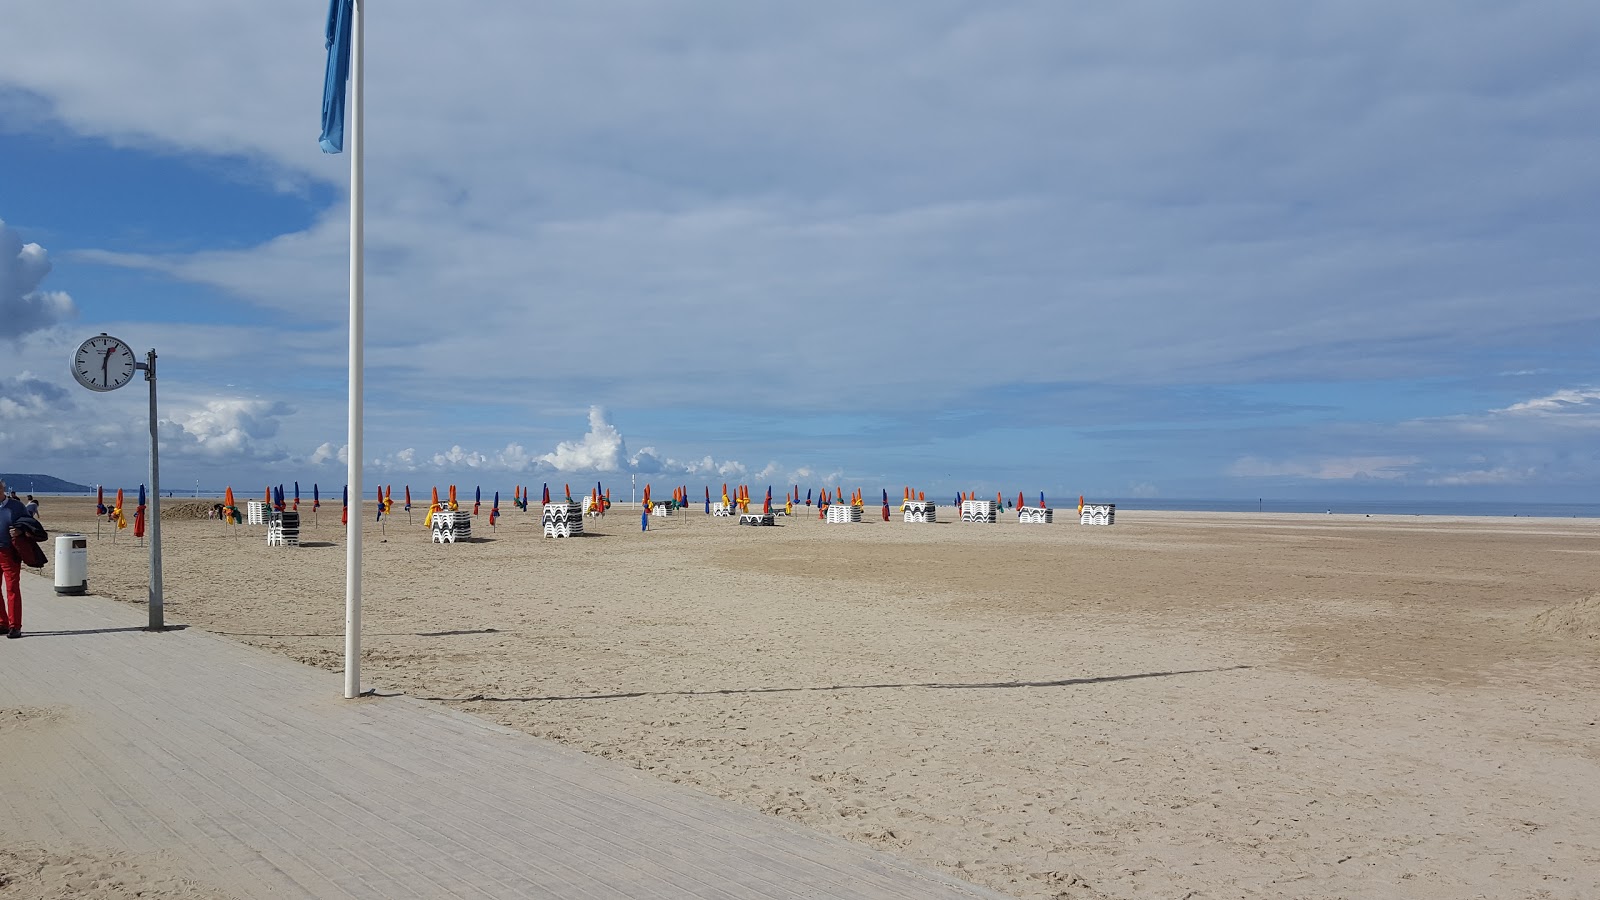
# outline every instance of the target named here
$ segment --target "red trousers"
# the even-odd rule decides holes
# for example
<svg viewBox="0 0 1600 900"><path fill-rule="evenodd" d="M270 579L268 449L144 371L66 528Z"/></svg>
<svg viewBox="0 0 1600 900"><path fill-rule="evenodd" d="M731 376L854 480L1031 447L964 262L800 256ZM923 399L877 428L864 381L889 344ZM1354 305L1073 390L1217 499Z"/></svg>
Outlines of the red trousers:
<svg viewBox="0 0 1600 900"><path fill-rule="evenodd" d="M20 630L22 626L22 600L20 582L21 565L19 557L13 547L0 547L0 587L5 595L3 615L0 615L0 631L13 629Z"/></svg>

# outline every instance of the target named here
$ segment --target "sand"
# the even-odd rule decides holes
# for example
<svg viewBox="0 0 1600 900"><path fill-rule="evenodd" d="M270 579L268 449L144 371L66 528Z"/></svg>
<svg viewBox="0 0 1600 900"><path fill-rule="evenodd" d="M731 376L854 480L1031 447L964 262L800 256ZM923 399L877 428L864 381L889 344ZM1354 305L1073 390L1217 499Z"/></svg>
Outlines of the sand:
<svg viewBox="0 0 1600 900"><path fill-rule="evenodd" d="M484 511L471 544L437 546L401 511L381 530L365 510L364 684L425 697L1024 898L1246 897L1593 898L1600 883L1600 584L1600 521L1121 512L1114 527L881 523L824 525L813 514L754 529L695 512L654 520L648 534L622 505L581 539L541 539L535 514L510 511L492 534ZM174 503L163 521L166 617L334 670L342 667L345 551L336 503L324 507L301 548L267 548L263 529L190 518ZM46 527L90 534L90 590L131 603L145 598L148 557L127 532L96 537L92 501L47 499Z"/></svg>

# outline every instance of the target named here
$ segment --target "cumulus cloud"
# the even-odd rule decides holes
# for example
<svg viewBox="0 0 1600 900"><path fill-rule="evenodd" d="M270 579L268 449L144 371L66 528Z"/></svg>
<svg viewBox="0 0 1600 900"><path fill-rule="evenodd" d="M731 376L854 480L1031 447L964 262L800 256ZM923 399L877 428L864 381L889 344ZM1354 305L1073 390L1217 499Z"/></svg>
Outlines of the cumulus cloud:
<svg viewBox="0 0 1600 900"><path fill-rule="evenodd" d="M343 444L336 446L329 442L324 442L315 449L309 458L309 462L314 465L322 465L335 460L341 464L348 464L348 444Z"/></svg>
<svg viewBox="0 0 1600 900"><path fill-rule="evenodd" d="M16 231L0 219L0 335L14 338L55 325L73 316L77 312L67 292L41 290L40 284L53 268L46 250L36 243L24 243Z"/></svg>
<svg viewBox="0 0 1600 900"><path fill-rule="evenodd" d="M286 454L270 440L278 433L283 419L294 414L295 408L281 401L238 398L209 400L199 407L172 411L164 422L163 440L172 444L175 452L187 452L217 458L268 460L285 458Z"/></svg>
<svg viewBox="0 0 1600 900"><path fill-rule="evenodd" d="M653 447L643 447L629 459L630 469L635 472L648 474L664 471L665 462Z"/></svg>
<svg viewBox="0 0 1600 900"><path fill-rule="evenodd" d="M473 473L536 473L583 474L630 473L740 478L748 474L747 466L735 460L718 460L709 454L686 460L674 459L647 445L629 456L625 439L601 407L591 407L588 416L589 430L579 439L559 442L551 452L539 454L514 441L500 449L486 451L460 444L433 453L408 447L389 453L379 453L369 461L374 474L422 472L446 475ZM347 461L347 447L325 441L305 460L315 466ZM774 461L758 474L764 478L780 472L781 466Z"/></svg>
<svg viewBox="0 0 1600 900"><path fill-rule="evenodd" d="M552 452L539 457L539 461L560 472L617 472L626 468L627 451L624 438L618 429L608 421L605 411L600 406L591 406L588 416L589 430L579 441L560 442ZM633 467L640 471L652 471L641 467L635 462Z"/></svg>
<svg viewBox="0 0 1600 900"><path fill-rule="evenodd" d="M681 460L664 456L653 447L644 447L631 457L629 463L631 470L642 474L653 473L734 479L745 478L750 471L746 465L736 460L717 461L711 455L706 455L697 460ZM776 472L776 463L770 469Z"/></svg>
<svg viewBox="0 0 1600 900"><path fill-rule="evenodd" d="M447 451L433 455L430 461L435 468L445 471L457 471L467 469L501 472L521 471L529 468L532 458L524 447L513 442L501 450L485 453L466 449L459 445L454 445Z"/></svg>
<svg viewBox="0 0 1600 900"><path fill-rule="evenodd" d="M0 435L8 422L16 423L20 420L50 413L57 413L71 405L69 394L63 387L42 379L27 370L16 375L0 378Z"/></svg>

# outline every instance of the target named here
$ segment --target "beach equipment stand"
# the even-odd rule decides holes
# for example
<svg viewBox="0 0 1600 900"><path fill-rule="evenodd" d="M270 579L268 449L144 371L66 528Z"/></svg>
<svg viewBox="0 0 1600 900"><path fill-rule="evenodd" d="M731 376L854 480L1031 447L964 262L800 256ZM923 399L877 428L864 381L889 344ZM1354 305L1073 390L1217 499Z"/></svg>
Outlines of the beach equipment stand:
<svg viewBox="0 0 1600 900"><path fill-rule="evenodd" d="M966 523L995 523L997 519L995 502L990 500L964 500L961 505L961 522Z"/></svg>
<svg viewBox="0 0 1600 900"><path fill-rule="evenodd" d="M471 540L471 515L467 510L441 510L432 514L431 531L431 542L436 543L447 543L466 542Z"/></svg>
<svg viewBox="0 0 1600 900"><path fill-rule="evenodd" d="M1115 504L1084 504L1080 516L1080 525L1114 525Z"/></svg>
<svg viewBox="0 0 1600 900"><path fill-rule="evenodd" d="M1053 524L1053 510L1048 508L1026 506L1018 507L1018 523L1023 524Z"/></svg>
<svg viewBox="0 0 1600 900"><path fill-rule="evenodd" d="M826 508L824 519L826 523L835 524L861 523L862 519L862 508L853 504L833 503Z"/></svg>
<svg viewBox="0 0 1600 900"><path fill-rule="evenodd" d="M300 516L297 511L287 510L280 512L271 512L267 524L267 546L300 546Z"/></svg>
<svg viewBox="0 0 1600 900"><path fill-rule="evenodd" d="M251 500L247 502L246 525L266 525L271 512L270 506L265 501Z"/></svg>
<svg viewBox="0 0 1600 900"><path fill-rule="evenodd" d="M549 538L558 538L580 536L584 533L582 506L574 502L544 504L542 512L542 528L543 536Z"/></svg>

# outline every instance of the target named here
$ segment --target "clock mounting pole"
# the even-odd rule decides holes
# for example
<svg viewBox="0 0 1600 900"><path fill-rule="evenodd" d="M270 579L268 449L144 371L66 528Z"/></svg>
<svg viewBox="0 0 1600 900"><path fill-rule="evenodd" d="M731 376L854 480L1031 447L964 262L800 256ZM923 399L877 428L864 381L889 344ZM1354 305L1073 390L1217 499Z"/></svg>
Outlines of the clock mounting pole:
<svg viewBox="0 0 1600 900"><path fill-rule="evenodd" d="M149 387L150 479L152 488L151 493L149 529L150 533L150 578L148 596L149 630L159 631L164 629L164 611L160 524L161 492L159 474L159 451L156 370L157 355L154 349L150 349L143 364L136 363L134 368L143 370Z"/></svg>

